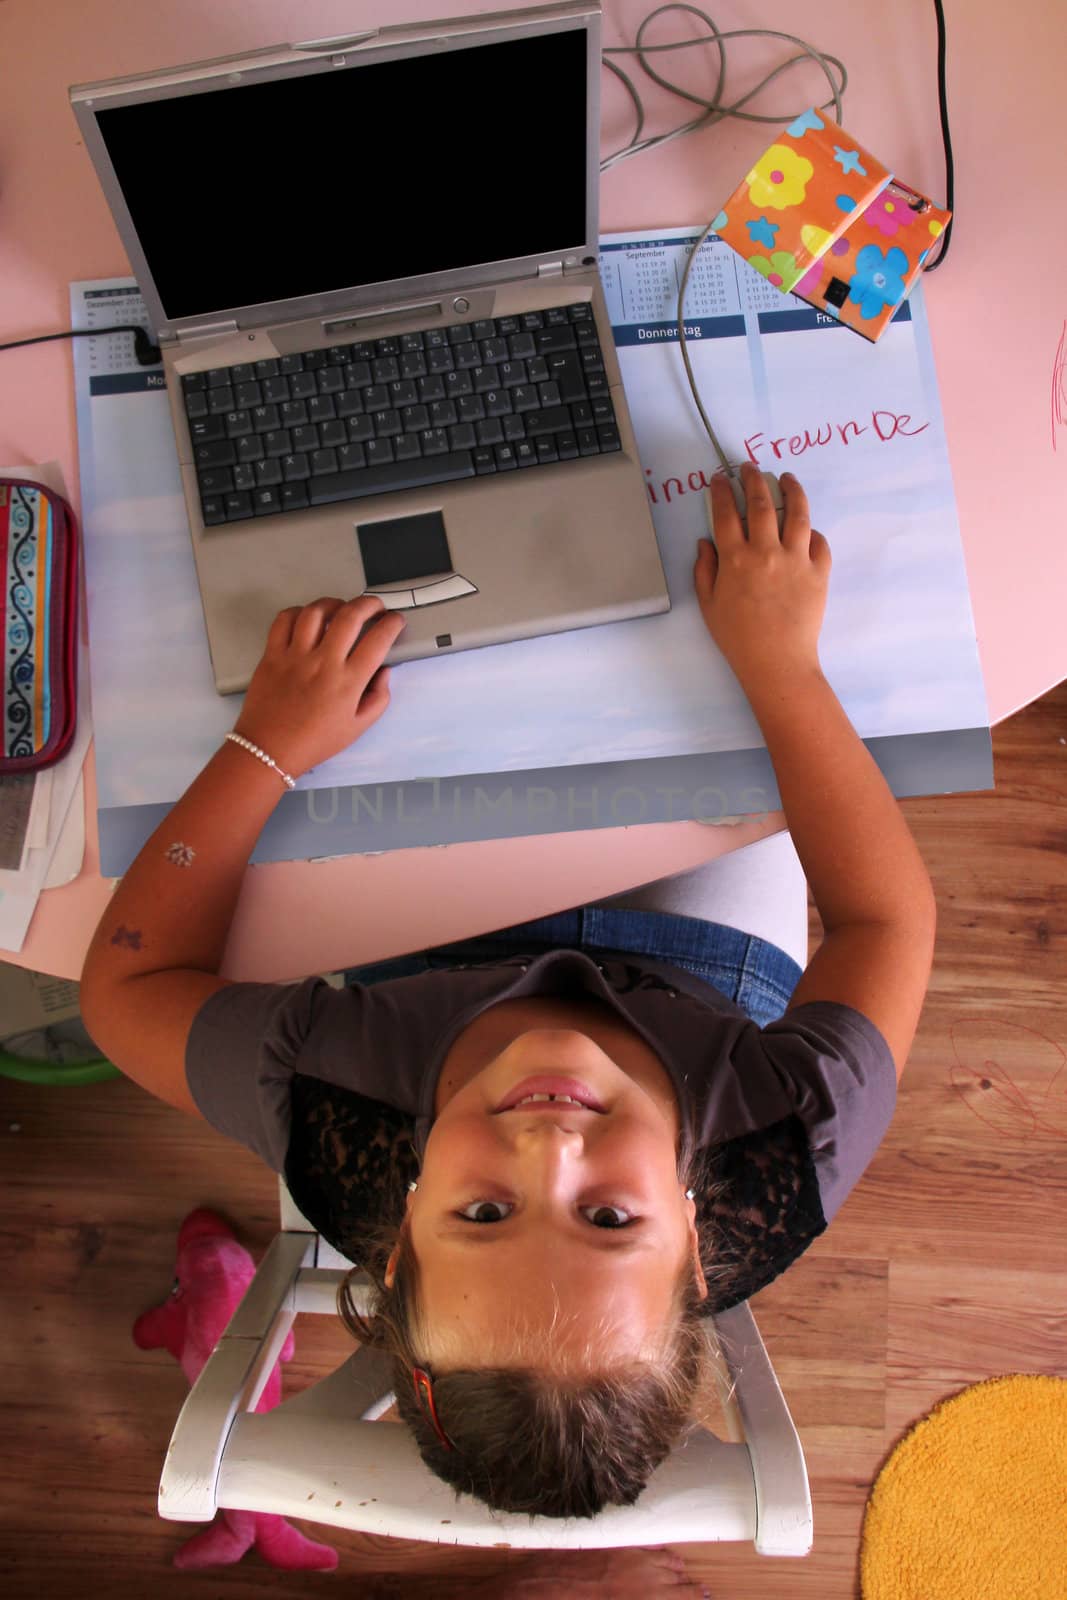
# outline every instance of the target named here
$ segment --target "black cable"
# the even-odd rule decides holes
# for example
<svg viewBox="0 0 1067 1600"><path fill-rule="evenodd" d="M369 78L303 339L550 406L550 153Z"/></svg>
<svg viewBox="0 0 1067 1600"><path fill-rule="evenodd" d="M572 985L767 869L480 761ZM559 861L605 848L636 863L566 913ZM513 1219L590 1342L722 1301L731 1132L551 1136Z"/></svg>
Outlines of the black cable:
<svg viewBox="0 0 1067 1600"><path fill-rule="evenodd" d="M946 165L946 208L954 213L954 168L948 117L946 83L946 28L942 0L934 0L938 33L938 54L937 65L939 109ZM924 271L929 272L941 265L947 256L954 217L952 216L941 237L941 247L935 261L924 263Z"/></svg>
<svg viewBox="0 0 1067 1600"><path fill-rule="evenodd" d="M147 330L142 325L118 325L113 327L70 330L0 344L0 351L56 340L84 336L95 336L126 332L131 332L134 336L135 356L141 366L152 366L161 364L161 354L159 346L152 340Z"/></svg>

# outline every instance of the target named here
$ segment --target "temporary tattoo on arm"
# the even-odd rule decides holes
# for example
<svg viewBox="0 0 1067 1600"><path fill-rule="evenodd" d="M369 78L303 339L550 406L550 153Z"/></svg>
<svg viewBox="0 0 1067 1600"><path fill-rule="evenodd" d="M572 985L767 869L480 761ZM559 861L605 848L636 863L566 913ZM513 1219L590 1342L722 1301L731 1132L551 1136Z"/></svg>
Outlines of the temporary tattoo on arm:
<svg viewBox="0 0 1067 1600"><path fill-rule="evenodd" d="M174 842L164 851L164 858L170 863L180 867L186 867L190 866L195 857L196 852L189 846L181 842Z"/></svg>
<svg viewBox="0 0 1067 1600"><path fill-rule="evenodd" d="M120 925L109 942L114 946L121 946L140 951L142 947L142 935L140 930L128 930L124 925Z"/></svg>

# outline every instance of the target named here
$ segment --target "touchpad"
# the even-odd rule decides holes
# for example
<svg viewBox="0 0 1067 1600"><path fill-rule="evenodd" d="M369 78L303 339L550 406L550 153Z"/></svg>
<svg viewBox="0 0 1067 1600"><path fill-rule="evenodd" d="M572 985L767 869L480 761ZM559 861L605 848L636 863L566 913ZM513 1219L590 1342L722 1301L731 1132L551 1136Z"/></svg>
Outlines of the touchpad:
<svg viewBox="0 0 1067 1600"><path fill-rule="evenodd" d="M356 525L368 590L396 582L410 582L437 574L453 572L442 512L432 511L389 520Z"/></svg>

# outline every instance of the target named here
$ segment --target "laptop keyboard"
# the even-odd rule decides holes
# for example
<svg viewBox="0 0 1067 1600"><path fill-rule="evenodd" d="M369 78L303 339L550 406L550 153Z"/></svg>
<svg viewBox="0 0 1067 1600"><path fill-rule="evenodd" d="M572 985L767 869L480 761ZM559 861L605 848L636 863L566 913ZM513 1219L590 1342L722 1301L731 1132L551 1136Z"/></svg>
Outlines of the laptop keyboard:
<svg viewBox="0 0 1067 1600"><path fill-rule="evenodd" d="M394 335L365 342L266 359L182 376L182 384L205 525L209 526L436 483L475 478L613 452L622 448L591 305L580 304Z"/></svg>

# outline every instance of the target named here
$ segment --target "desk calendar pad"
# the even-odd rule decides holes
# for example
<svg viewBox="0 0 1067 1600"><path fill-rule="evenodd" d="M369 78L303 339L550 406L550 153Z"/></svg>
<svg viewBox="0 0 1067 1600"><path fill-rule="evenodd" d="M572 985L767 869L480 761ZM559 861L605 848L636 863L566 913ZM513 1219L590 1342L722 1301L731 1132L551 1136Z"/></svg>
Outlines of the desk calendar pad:
<svg viewBox="0 0 1067 1600"><path fill-rule="evenodd" d="M703 489L715 463L684 377L675 323L679 281L699 227L603 237L602 277L672 603L669 614L402 664L393 674L391 710L356 745L303 778L296 792L283 795L257 846L253 861L330 856L458 841L767 812L780 802L756 719L701 622L691 581L697 538L707 531ZM720 239L708 238L690 275L685 316L691 357L706 409L734 459L798 474L834 553L830 597L821 644L822 666L897 795L992 788L988 719L921 285L875 346L854 338L840 324L773 287ZM129 334L75 341L75 359L102 873L120 875L235 722L241 697L215 694L161 371L137 367ZM131 278L71 285L75 327L146 321Z"/></svg>

